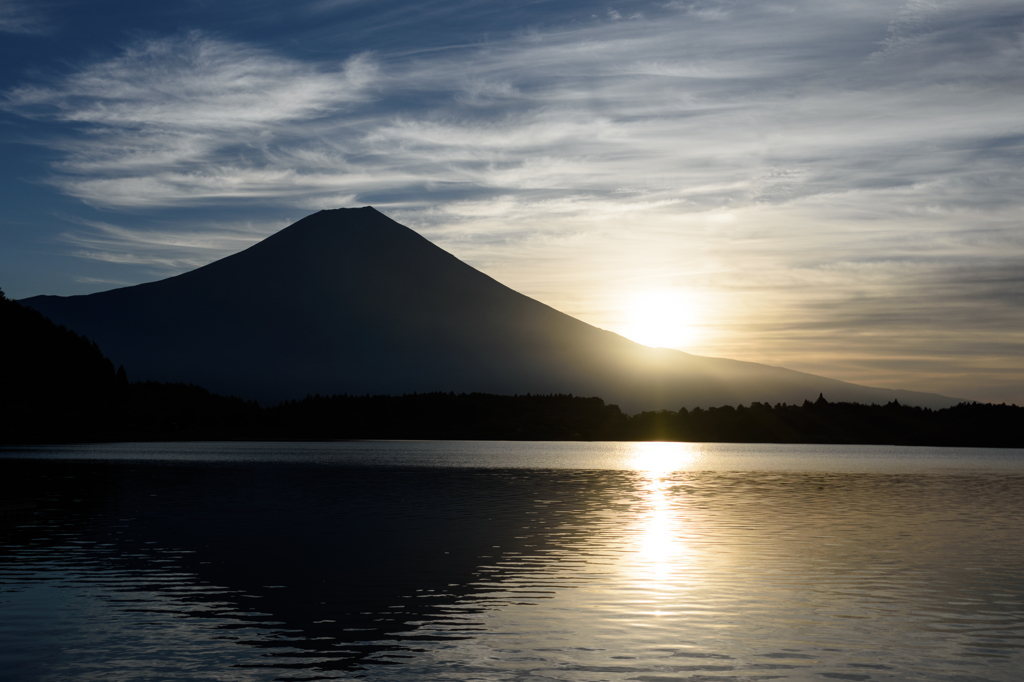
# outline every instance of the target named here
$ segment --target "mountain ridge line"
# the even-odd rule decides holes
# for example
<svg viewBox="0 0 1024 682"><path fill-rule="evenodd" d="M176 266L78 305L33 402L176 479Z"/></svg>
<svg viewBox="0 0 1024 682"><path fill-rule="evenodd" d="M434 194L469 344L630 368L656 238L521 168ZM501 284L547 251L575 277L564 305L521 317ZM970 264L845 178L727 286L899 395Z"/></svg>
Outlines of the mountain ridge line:
<svg viewBox="0 0 1024 682"><path fill-rule="evenodd" d="M37 296L21 300L54 321L94 340L116 364L124 364L136 379L197 384L212 391L271 404L315 394L400 394L438 392L510 394L563 393L601 396L629 412L752 403L795 403L823 392L841 402L887 403L897 399L904 404L935 408L949 407L963 401L936 394L861 386L770 365L696 355L677 350L647 347L579 320L517 292L467 264L371 207L319 211L239 252L196 269L158 281L75 297Z"/></svg>

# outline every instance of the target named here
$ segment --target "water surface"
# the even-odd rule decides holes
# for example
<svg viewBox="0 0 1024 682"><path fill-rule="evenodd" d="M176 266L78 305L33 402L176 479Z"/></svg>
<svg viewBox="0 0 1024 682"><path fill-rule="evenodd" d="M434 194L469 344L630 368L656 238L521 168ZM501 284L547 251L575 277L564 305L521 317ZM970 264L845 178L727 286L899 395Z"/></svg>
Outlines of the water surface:
<svg viewBox="0 0 1024 682"><path fill-rule="evenodd" d="M301 679L602 680L1019 680L1024 658L1024 451L824 446L560 443L372 443L312 444L126 444L0 450L6 510L0 520L0 669L13 680L297 680Z"/></svg>

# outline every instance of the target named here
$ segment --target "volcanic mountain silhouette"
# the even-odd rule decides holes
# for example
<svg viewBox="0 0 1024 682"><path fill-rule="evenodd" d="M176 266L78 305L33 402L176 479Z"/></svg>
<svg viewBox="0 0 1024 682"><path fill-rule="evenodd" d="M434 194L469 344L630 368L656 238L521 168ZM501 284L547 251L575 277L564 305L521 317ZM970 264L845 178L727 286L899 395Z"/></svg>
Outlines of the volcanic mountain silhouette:
<svg viewBox="0 0 1024 682"><path fill-rule="evenodd" d="M958 402L939 395L871 388L760 364L697 356L674 350L650 348L582 322L500 284L372 208L326 210L307 217L243 251L187 273L163 280L84 296L38 296L20 301L94 341L115 364L124 363L131 378L193 383L217 392L271 403L313 394L400 394L416 392L561 393L600 397L629 411L761 402L801 402L824 392L829 400L886 403L897 397L903 404L942 407Z"/></svg>

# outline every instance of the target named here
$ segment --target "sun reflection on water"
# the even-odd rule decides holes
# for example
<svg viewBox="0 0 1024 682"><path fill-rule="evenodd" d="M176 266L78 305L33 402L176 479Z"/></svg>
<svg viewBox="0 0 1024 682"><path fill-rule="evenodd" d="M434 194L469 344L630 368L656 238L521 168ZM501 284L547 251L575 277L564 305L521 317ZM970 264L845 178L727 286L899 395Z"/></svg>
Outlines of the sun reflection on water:
<svg viewBox="0 0 1024 682"><path fill-rule="evenodd" d="M624 451L621 456L627 468L643 473L652 478L659 478L681 470L695 470L706 459L702 446L691 443L667 442L635 442L624 444Z"/></svg>
<svg viewBox="0 0 1024 682"><path fill-rule="evenodd" d="M628 580L634 584L642 597L637 604L638 625L646 625L646 619L652 616L659 618L675 616L679 606L678 593L681 587L686 584L685 575L695 560L692 549L686 545L685 519L681 515L673 490L677 482L677 472L698 469L703 458L700 446L686 443L645 442L629 444L624 455L637 475L635 489L640 501L634 534L634 553L624 567Z"/></svg>

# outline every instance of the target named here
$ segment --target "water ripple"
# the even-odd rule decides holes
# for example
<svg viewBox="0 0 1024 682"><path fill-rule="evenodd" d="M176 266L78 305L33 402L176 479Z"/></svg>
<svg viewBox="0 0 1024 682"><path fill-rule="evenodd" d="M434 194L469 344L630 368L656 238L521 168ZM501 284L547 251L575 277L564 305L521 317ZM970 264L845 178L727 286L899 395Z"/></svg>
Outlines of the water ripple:
<svg viewBox="0 0 1024 682"><path fill-rule="evenodd" d="M1009 472L692 471L683 460L648 456L632 445L633 469L332 465L275 459L0 459L3 474L19 476L19 495L31 496L35 505L4 517L0 523L0 626L0 665L17 679L181 679L240 680L366 678L389 680L883 680L1016 681L1024 661L1024 474Z"/></svg>

